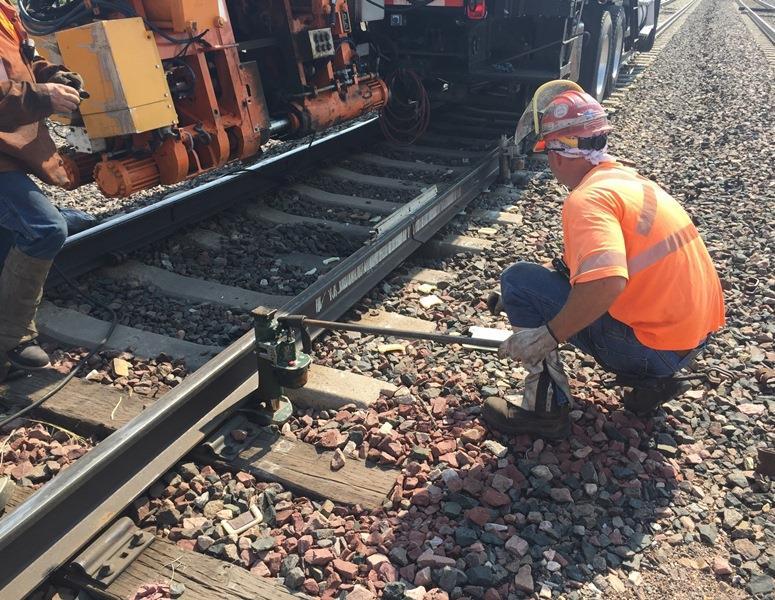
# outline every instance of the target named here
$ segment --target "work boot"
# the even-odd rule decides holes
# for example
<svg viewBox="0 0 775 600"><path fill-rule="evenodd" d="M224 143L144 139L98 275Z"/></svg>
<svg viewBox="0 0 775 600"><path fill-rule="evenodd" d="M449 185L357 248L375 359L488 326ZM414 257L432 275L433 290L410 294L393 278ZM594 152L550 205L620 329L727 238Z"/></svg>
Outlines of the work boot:
<svg viewBox="0 0 775 600"><path fill-rule="evenodd" d="M23 370L34 370L46 368L50 365L50 359L46 352L39 346L36 340L29 340L8 351L6 355L11 365L11 369L15 368Z"/></svg>
<svg viewBox="0 0 775 600"><path fill-rule="evenodd" d="M566 377L556 349L543 361L536 365L525 365L528 375L525 380L524 393L520 396L513 396L506 399L498 397L490 397L484 402L482 417L491 428L510 435L528 434L549 439L564 439L570 434L570 393Z"/></svg>
<svg viewBox="0 0 775 600"><path fill-rule="evenodd" d="M28 370L21 369L12 365L7 361L0 364L0 384L14 381L23 378L28 374Z"/></svg>
<svg viewBox="0 0 775 600"><path fill-rule="evenodd" d="M488 309L493 316L499 316L504 309L502 303L500 294L496 292L491 292L487 299L487 303Z"/></svg>
<svg viewBox="0 0 775 600"><path fill-rule="evenodd" d="M623 395L623 404L626 409L641 417L649 415L664 403L673 399L692 388L688 381L668 377L666 378L652 378L626 382Z"/></svg>
<svg viewBox="0 0 775 600"><path fill-rule="evenodd" d="M46 367L49 363L48 356L36 345L30 344L38 335L34 320L37 310L42 298L43 289L52 261L29 257L14 247L10 251L0 273L0 345L0 360L6 360L16 367L24 369L36 369Z"/></svg>

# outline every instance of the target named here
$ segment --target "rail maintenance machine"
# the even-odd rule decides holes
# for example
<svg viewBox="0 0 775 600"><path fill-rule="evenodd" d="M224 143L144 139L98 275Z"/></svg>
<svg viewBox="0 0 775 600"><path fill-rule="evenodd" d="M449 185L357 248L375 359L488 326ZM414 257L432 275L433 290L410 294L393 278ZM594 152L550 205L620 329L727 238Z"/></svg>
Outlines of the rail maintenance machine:
<svg viewBox="0 0 775 600"><path fill-rule="evenodd" d="M372 20L382 20L385 12L365 0L18 0L21 17L42 55L82 75L85 92L78 112L63 119L71 151L63 153L72 188L94 181L105 196L122 197L161 184L174 184L239 159L247 159L260 153L262 145L275 135L302 136L382 108L388 99L387 87L377 74L369 44L360 41Z"/></svg>

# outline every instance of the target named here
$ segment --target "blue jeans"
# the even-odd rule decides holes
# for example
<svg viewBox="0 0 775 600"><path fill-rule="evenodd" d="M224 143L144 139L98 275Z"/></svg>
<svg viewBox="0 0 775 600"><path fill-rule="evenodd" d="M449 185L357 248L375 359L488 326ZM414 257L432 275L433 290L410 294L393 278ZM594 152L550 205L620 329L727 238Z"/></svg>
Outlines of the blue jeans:
<svg viewBox="0 0 775 600"><path fill-rule="evenodd" d="M18 171L0 172L0 265L2 265L12 247L16 246L18 250L30 257L52 261L63 245L67 237L67 225L63 217L51 202L25 173Z"/></svg>
<svg viewBox="0 0 775 600"><path fill-rule="evenodd" d="M705 344L682 357L677 352L656 350L643 345L636 337L632 328L606 313L596 321L569 339L570 343L593 357L605 370L615 374L638 379L668 377L692 362ZM503 306L513 327L535 328L546 324L556 316L567 301L571 288L569 281L562 275L537 264L527 263L517 263L503 273L501 279L501 293Z"/></svg>

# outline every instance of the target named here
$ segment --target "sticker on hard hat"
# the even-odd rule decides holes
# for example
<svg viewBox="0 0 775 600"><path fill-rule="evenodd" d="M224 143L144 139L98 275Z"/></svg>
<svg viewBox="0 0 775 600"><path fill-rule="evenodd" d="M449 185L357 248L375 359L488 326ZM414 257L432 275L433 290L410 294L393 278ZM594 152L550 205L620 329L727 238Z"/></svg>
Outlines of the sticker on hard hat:
<svg viewBox="0 0 775 600"><path fill-rule="evenodd" d="M554 112L554 116L557 118L561 118L567 115L569 109L567 105L565 104L559 104L555 107Z"/></svg>

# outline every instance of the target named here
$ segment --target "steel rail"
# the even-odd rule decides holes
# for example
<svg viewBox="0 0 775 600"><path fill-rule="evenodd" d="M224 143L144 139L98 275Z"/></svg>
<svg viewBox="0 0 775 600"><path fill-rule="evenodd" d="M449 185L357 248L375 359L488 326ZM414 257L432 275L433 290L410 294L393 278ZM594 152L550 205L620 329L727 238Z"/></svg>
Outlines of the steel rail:
<svg viewBox="0 0 775 600"><path fill-rule="evenodd" d="M680 9L675 13L671 13L668 19L660 24L658 21L655 39L659 39L662 35L668 31L686 11L698 1L696 0L691 0L686 6ZM636 50L632 50L622 55L620 68L630 65L631 61L638 55L642 53ZM671 5L678 0L670 0L670 2L661 4L661 8ZM620 72L620 78L624 72L622 69Z"/></svg>
<svg viewBox="0 0 775 600"><path fill-rule="evenodd" d="M737 0L738 4L743 8L757 26L765 35L771 43L775 44L775 28L768 23L749 6L745 4L742 0ZM767 4L763 2L759 2L762 4Z"/></svg>
<svg viewBox="0 0 775 600"><path fill-rule="evenodd" d="M754 0L756 3L764 7L769 10L775 10L775 5L768 2L764 0Z"/></svg>
<svg viewBox="0 0 775 600"><path fill-rule="evenodd" d="M673 25L677 22L680 17L699 0L691 0L688 4L675 12L671 14L667 21L666 21L660 26L658 25L656 36L657 39L664 33Z"/></svg>
<svg viewBox="0 0 775 600"><path fill-rule="evenodd" d="M250 331L131 421L34 494L14 512L0 520L0 598L23 598L66 562L106 527L137 497L218 426L257 386L254 334ZM381 233L281 309L284 314L301 314L334 321L435 233L494 180L497 174L499 150L494 148L462 178Z"/></svg>
<svg viewBox="0 0 775 600"><path fill-rule="evenodd" d="M114 257L124 255L167 237L179 229L206 219L239 202L253 198L279 186L282 177L295 170L305 168L362 143L365 136L377 134L379 130L376 118L372 118L337 132L323 136L309 144L303 144L279 155L262 160L241 170L188 190L176 192L151 205L105 221L90 229L69 237L56 259L56 265L68 277L76 277L110 262ZM61 281L56 271L52 271L48 284L53 286Z"/></svg>

